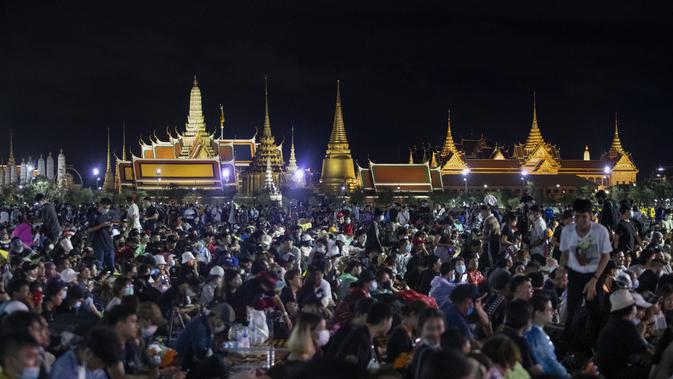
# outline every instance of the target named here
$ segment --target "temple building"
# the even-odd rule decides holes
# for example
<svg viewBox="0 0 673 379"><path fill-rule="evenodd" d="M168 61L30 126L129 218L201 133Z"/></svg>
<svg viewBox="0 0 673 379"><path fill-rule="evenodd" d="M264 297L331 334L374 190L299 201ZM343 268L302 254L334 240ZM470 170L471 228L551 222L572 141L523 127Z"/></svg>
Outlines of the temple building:
<svg viewBox="0 0 673 379"><path fill-rule="evenodd" d="M117 190L128 189L141 189L146 190L178 187L195 189L239 191L247 195L254 195L264 187L267 164L270 159L272 176L278 188L284 187L286 181L285 168L282 151L282 144L276 145L271 127L265 77L265 104L264 127L259 142L256 141L256 133L248 139L224 138L224 126L225 120L223 108L220 104L220 125L219 138L214 131L208 131L202 107L202 94L195 76L189 99L189 109L184 132L166 130L167 140L161 140L153 133L148 144L140 137L140 156L132 154L129 160L126 156L126 148L122 147L122 157L116 157L116 163L114 183Z"/></svg>
<svg viewBox="0 0 673 379"><path fill-rule="evenodd" d="M9 145L9 152L7 160L4 164L0 163L0 187L10 187L21 188L21 186L28 185L34 180L41 178L53 183L59 188L64 189L72 189L81 188L82 184L82 178L78 171L70 165L66 165L65 154L64 156L62 149L58 157L58 167L55 171L54 163L54 159L51 152L49 152L46 161L41 154L36 162L30 155L27 160L22 158L20 163L17 163L14 153L13 142L13 132L10 128Z"/></svg>
<svg viewBox="0 0 673 379"><path fill-rule="evenodd" d="M463 139L458 143L453 138L450 111L448 119L446 136L441 147L410 150L409 163L392 164L370 163L368 167L358 167L358 180L362 189L371 193L386 189L398 192L428 193L433 191L507 189L521 192L528 186L543 188L550 193L586 186L598 188L635 183L638 170L629 153L622 147L616 116L612 144L609 150L597 159L592 159L588 146L584 148L583 159L562 159L559 148L544 139L538 122L536 102L534 98L531 130L525 142L515 144L511 151L497 144L490 143L482 136L476 139Z"/></svg>
<svg viewBox="0 0 673 379"><path fill-rule="evenodd" d="M359 181L355 178L354 164L346 134L342 110L342 106L340 92L340 82L337 80L336 105L333 124L331 134L329 139L325 156L322 163L322 168L320 180L320 189L327 193L340 193L345 191L354 189Z"/></svg>

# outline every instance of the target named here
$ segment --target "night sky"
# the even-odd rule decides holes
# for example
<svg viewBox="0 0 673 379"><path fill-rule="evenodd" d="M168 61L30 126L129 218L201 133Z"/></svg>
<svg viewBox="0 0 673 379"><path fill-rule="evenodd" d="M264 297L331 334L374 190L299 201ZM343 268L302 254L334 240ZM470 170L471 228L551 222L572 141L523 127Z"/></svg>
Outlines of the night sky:
<svg viewBox="0 0 673 379"><path fill-rule="evenodd" d="M17 157L37 156L61 149L83 174L104 165L106 127L112 128L113 149L120 155L122 122L127 125L127 144L138 155L138 135L146 137L154 130L163 138L166 126L185 128L192 77L196 73L203 96L207 127L219 135L218 104L224 105L226 137L249 138L263 122L263 77L268 73L272 129L278 142L285 138L287 159L291 125L295 126L299 165L319 169L333 120L336 80L341 79L346 128L354 158L363 166L369 158L376 162L406 161L410 145L428 142L440 145L445 134L447 110L452 109L454 137L486 135L490 140L509 145L526 140L531 121L533 91L537 91L538 115L544 139L560 147L562 159L580 159L586 143L595 157L610 146L615 112L619 113L621 140L645 175L658 165L673 163L669 145L673 134L673 34L670 27L670 7L638 1L572 5L568 2L468 1L468 5L423 2L359 1L355 2L221 1L217 5L171 4L167 2L93 3L5 1L0 9L0 72L0 138L5 143L10 127L15 131L14 146ZM0 144L0 158L7 160L8 143Z"/></svg>

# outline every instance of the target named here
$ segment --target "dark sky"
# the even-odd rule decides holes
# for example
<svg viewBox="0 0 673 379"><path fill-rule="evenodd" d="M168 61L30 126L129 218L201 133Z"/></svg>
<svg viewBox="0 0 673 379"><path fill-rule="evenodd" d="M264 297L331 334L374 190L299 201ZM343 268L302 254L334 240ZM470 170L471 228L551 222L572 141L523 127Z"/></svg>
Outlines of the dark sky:
<svg viewBox="0 0 673 379"><path fill-rule="evenodd" d="M10 127L15 130L15 152L20 157L64 149L69 160L84 172L104 163L106 127L113 128L113 149L120 153L122 121L127 124L127 143L138 154L137 135L147 136L154 128L161 137L167 125L184 128L192 77L196 73L204 96L204 110L209 130L218 129L218 103L224 104L226 136L250 137L263 120L263 76L268 73L272 128L277 140L290 137L290 125L295 125L299 164L319 169L332 122L336 79L341 79L347 133L356 159L365 165L368 156L375 162L406 161L408 146L426 141L440 144L445 134L447 109L452 109L455 137L484 134L492 140L509 145L526 139L530 125L532 91L537 91L538 114L544 138L560 147L563 159L580 158L586 143L595 156L608 148L612 137L614 111L619 113L622 141L644 173L661 163L673 163L669 145L673 134L673 33L670 26L670 8L645 1L609 2L592 5L559 1L468 1L458 6L449 3L373 1L335 2L248 1L239 3L227 0L208 5L142 1L97 3L51 2L4 1L0 18L0 132L4 142ZM0 144L0 156L6 161L7 143Z"/></svg>

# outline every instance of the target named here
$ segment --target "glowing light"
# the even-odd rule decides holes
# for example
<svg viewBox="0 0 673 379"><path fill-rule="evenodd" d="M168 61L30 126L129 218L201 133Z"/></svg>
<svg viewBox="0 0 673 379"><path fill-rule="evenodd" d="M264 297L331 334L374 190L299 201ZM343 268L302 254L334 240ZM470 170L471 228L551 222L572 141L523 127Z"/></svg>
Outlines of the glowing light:
<svg viewBox="0 0 673 379"><path fill-rule="evenodd" d="M196 187L192 187L192 190L195 191L196 191Z"/></svg>
<svg viewBox="0 0 673 379"><path fill-rule="evenodd" d="M98 189L99 191L102 190L102 187L99 186Z"/></svg>
<svg viewBox="0 0 673 379"><path fill-rule="evenodd" d="M293 179L296 181L302 181L304 178L305 174L303 169L298 169L293 175Z"/></svg>
<svg viewBox="0 0 673 379"><path fill-rule="evenodd" d="M33 171L34 167L32 165L29 165L26 167L28 172Z"/></svg>
<svg viewBox="0 0 673 379"><path fill-rule="evenodd" d="M230 176L230 169L228 168L224 168L222 171L222 177L228 180Z"/></svg>
<svg viewBox="0 0 673 379"><path fill-rule="evenodd" d="M100 173L99 169L98 168L94 168L93 170L93 174L94 176L98 176Z"/></svg>
<svg viewBox="0 0 673 379"><path fill-rule="evenodd" d="M483 187L486 188L489 186L486 184L484 184Z"/></svg>
<svg viewBox="0 0 673 379"><path fill-rule="evenodd" d="M560 184L556 184L556 187L559 188L560 188Z"/></svg>
<svg viewBox="0 0 673 379"><path fill-rule="evenodd" d="M610 174L611 172L611 168L609 166L605 166L603 170L604 173L606 174Z"/></svg>
<svg viewBox="0 0 673 379"><path fill-rule="evenodd" d="M157 168L156 170L156 174L159 175L161 174L161 168Z"/></svg>
<svg viewBox="0 0 673 379"><path fill-rule="evenodd" d="M468 168L466 168L462 170L462 175L467 176L469 173L470 175L471 170Z"/></svg>
<svg viewBox="0 0 673 379"><path fill-rule="evenodd" d="M662 167L658 167L658 169L657 170L661 172L662 171L664 171L664 168Z"/></svg>
<svg viewBox="0 0 673 379"><path fill-rule="evenodd" d="M527 170L522 170L521 173L522 176L525 177L529 174Z"/></svg>

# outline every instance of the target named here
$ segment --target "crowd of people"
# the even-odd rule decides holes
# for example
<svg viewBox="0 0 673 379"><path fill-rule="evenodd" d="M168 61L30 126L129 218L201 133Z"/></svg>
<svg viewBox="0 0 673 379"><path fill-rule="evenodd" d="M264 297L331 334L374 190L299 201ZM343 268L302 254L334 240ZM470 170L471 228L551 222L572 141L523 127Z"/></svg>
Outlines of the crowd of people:
<svg viewBox="0 0 673 379"><path fill-rule="evenodd" d="M80 378L349 378L456 379L479 378L670 378L673 374L673 273L671 265L672 210L663 208L652 220L628 200L616 201L600 190L592 199L577 199L563 208L545 208L525 194L517 208L502 207L488 194L482 203L451 207L438 203L376 205L322 202L245 206L230 201L217 204L178 204L131 196L121 205L104 198L94 204L58 204L38 193L34 203L0 207L0 378ZM276 352L256 369L250 369L250 352L264 350Z"/></svg>

